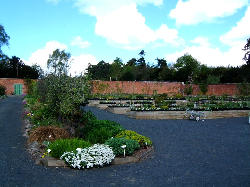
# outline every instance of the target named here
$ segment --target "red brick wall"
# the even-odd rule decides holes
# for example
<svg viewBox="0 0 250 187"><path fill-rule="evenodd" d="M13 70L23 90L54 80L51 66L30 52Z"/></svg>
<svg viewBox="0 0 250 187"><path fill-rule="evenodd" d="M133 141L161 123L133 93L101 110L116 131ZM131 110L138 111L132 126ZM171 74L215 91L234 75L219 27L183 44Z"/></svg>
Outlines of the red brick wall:
<svg viewBox="0 0 250 187"><path fill-rule="evenodd" d="M144 81L93 81L92 93L103 93L101 94L110 93L124 93L133 94L131 93L140 94L150 94L148 95L155 93L159 94L166 93L170 95L176 94L181 92L182 84L183 83L177 82L164 82Z"/></svg>
<svg viewBox="0 0 250 187"><path fill-rule="evenodd" d="M93 81L92 88L92 93L94 94L99 93L103 94L108 93L124 93L133 94L131 93L138 94L148 94L150 95L155 93L160 94L166 93L169 95L182 94L185 86L182 82L166 82L144 81ZM206 94L209 95L221 95L225 94L230 95L238 95L238 84L218 84L216 85L208 85L208 90ZM14 84L23 84L23 93L27 95L27 88L25 84L25 79L5 78L0 78L0 85L4 85L6 88L7 95L14 93ZM198 85L193 85L193 95L197 95L201 94L200 90Z"/></svg>
<svg viewBox="0 0 250 187"><path fill-rule="evenodd" d="M227 94L225 95L229 95L231 96L239 94L238 88L238 84L232 84L234 83L229 84L230 83L226 84L220 84L212 85L208 85L208 90L206 94L207 95L215 95L219 96L223 95ZM201 93L199 87L199 85L193 85L193 95L197 95Z"/></svg>
<svg viewBox="0 0 250 187"><path fill-rule="evenodd" d="M24 79L8 78L0 78L0 85L2 85L6 87L6 94L8 95L12 95L10 94L14 93L14 84L23 84L23 93L26 94L27 94L27 88L25 84L25 80Z"/></svg>
<svg viewBox="0 0 250 187"><path fill-rule="evenodd" d="M179 82L165 82L143 81L93 81L92 89L92 93L94 94L98 93L102 94L113 93L125 93L132 94L130 93L141 94L153 94L155 91L158 95L159 94L167 93L169 95L182 94L185 86L183 83ZM225 94L233 96L238 94L238 85L236 84L219 84L215 85L209 85L208 88L206 95L221 95ZM197 95L201 94L199 87L199 85L193 85L193 95Z"/></svg>

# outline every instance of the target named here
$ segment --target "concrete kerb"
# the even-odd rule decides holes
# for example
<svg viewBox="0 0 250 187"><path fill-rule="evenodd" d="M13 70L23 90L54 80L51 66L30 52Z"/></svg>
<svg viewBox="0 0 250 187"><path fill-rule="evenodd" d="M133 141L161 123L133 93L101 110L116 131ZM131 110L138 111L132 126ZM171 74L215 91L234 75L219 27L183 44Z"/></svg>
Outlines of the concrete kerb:
<svg viewBox="0 0 250 187"><path fill-rule="evenodd" d="M140 162L138 161L144 160L149 157L152 156L154 150L153 146L151 146L146 149L142 149L135 152L132 156L120 157L115 157L115 158L111 163L111 165L117 165L133 163ZM38 164L49 167L70 167L62 160L47 156L48 157L42 158L40 158L36 160L36 164ZM137 153L140 152L140 154Z"/></svg>

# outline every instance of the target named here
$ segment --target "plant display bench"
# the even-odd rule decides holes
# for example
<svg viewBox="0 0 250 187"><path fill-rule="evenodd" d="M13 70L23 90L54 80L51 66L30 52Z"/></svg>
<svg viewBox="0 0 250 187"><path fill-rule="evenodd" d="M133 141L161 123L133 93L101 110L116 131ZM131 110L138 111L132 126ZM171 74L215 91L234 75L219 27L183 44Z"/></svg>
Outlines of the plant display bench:
<svg viewBox="0 0 250 187"><path fill-rule="evenodd" d="M222 118L239 117L244 117L248 116L248 114L250 111L250 110L224 110L222 111L205 111L204 113L206 117L206 119L213 119Z"/></svg>
<svg viewBox="0 0 250 187"><path fill-rule="evenodd" d="M108 106L106 110L113 113L118 114L126 114L130 111L130 107L113 107L109 106L109 108Z"/></svg>
<svg viewBox="0 0 250 187"><path fill-rule="evenodd" d="M137 119L183 119L185 115L185 111L131 111L127 113L129 117Z"/></svg>
<svg viewBox="0 0 250 187"><path fill-rule="evenodd" d="M131 111L127 113L129 117L137 119L189 119L189 116L187 116L186 111ZM228 118L233 117L246 117L250 111L250 110L225 110L221 111L204 111L202 112L202 116L200 115L201 118L204 115L206 119ZM198 117L198 115L193 115L196 117Z"/></svg>

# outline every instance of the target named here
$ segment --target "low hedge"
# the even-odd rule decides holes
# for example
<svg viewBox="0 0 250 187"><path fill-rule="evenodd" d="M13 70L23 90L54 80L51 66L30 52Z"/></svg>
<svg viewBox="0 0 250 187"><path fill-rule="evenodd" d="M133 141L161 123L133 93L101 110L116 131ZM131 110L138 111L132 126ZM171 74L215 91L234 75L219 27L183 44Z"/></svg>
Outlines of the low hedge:
<svg viewBox="0 0 250 187"><path fill-rule="evenodd" d="M135 140L122 138L111 138L105 142L105 144L110 146L111 147L113 151L116 156L124 155L124 149L120 146L126 145L125 150L125 154L128 155L132 155L136 149L139 149L140 147L139 143Z"/></svg>
<svg viewBox="0 0 250 187"><path fill-rule="evenodd" d="M151 146L152 144L152 140L151 142L150 138L147 137L139 134L134 131L130 130L125 130L116 135L116 138L123 138L128 139L135 140L139 143L141 147L147 146Z"/></svg>

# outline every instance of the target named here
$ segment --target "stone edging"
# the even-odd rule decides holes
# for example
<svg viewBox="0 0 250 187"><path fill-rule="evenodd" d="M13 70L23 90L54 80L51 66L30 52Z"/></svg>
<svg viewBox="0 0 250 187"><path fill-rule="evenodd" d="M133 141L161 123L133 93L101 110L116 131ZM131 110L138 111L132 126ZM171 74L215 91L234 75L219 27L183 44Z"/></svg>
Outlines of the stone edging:
<svg viewBox="0 0 250 187"><path fill-rule="evenodd" d="M186 119L185 115L185 111L132 111L127 114L127 115L132 118L139 119ZM219 118L238 117L246 117L250 111L250 110L226 110L222 111L204 111L205 117L205 119L215 119Z"/></svg>
<svg viewBox="0 0 250 187"><path fill-rule="evenodd" d="M118 165L131 163L135 163L145 159L151 156L152 156L154 150L153 146L151 147L147 147L149 148L139 150L134 153L135 154L131 156L121 157L116 157L111 163L111 165ZM51 167L70 167L62 160L61 160L51 157L46 157L44 158L39 159L35 162L38 164L40 164L44 166ZM140 151L140 154L137 153Z"/></svg>

